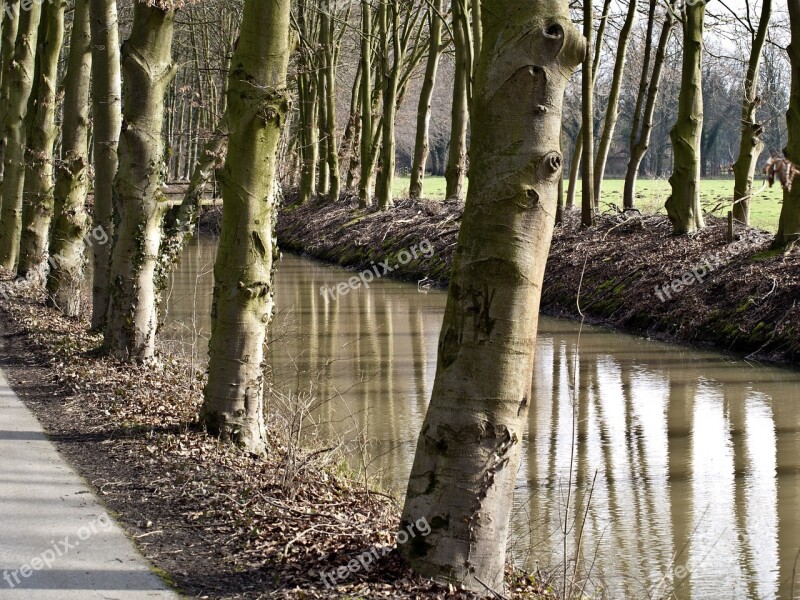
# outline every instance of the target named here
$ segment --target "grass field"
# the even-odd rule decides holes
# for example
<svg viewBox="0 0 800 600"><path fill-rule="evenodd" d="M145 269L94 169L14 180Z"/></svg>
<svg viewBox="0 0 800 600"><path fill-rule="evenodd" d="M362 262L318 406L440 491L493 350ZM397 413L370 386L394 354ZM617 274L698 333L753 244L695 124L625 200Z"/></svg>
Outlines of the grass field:
<svg viewBox="0 0 800 600"><path fill-rule="evenodd" d="M782 202L782 192L780 186L771 188L765 187L755 196L751 205L751 225L772 232L776 231ZM733 179L712 179L701 181L701 197L704 208L708 211L716 209L714 214L723 217L727 215L733 195ZM640 210L647 213L664 212L663 207L670 193L670 185L666 179L640 179L637 185L637 203ZM604 182L601 204L604 211L611 203L621 207L624 185L624 181L620 179L611 179ZM425 182L425 195L432 199L443 198L445 194L445 181L443 177L428 177ZM408 196L410 179L406 177L395 178L394 192L397 197ZM762 187L763 183L759 178L756 183L757 191ZM578 189L578 203L580 198L580 183Z"/></svg>

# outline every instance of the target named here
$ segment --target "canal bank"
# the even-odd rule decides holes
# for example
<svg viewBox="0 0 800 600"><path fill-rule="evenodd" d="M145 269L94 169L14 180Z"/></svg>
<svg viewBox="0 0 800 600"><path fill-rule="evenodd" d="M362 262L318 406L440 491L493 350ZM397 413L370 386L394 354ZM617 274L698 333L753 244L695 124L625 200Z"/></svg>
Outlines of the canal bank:
<svg viewBox="0 0 800 600"><path fill-rule="evenodd" d="M771 250L772 235L756 229L737 227L733 242L727 241L727 222L708 216L708 227L692 237L674 237L666 216L630 214L602 216L594 228L581 230L577 215L568 215L563 225L556 228L543 290L542 309L545 314L575 318L645 336L734 352L752 359L796 365L800 356L800 306L800 251L793 248L786 252ZM345 197L337 204L318 199L301 206L290 193L279 215L277 233L281 248L360 272L377 269L380 274L430 286L446 287L457 239L463 203L402 200L389 212L358 208L357 197ZM204 214L202 225L205 232L219 231L219 210ZM404 260L409 249L428 242L433 251Z"/></svg>

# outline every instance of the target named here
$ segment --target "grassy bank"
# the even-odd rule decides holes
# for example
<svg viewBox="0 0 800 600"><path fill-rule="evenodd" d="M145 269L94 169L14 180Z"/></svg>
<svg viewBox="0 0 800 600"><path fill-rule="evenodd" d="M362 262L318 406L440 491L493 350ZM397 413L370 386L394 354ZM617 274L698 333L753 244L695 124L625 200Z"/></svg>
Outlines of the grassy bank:
<svg viewBox="0 0 800 600"><path fill-rule="evenodd" d="M756 187L759 192L755 196L751 206L751 226L770 232L776 232L777 228L783 196L780 186L762 188L763 183L757 182ZM701 199L704 209L720 217L726 217L733 194L733 179L705 179L701 181ZM637 184L637 198L638 208L644 213L665 214L664 205L670 194L670 183L665 179L653 179L641 178ZM608 179L603 182L602 210L622 206L624 186L624 179ZM432 199L443 199L445 195L445 179L441 177L428 177L425 182L425 194ZM404 198L408 196L410 177L398 177L394 183L395 197ZM577 197L579 203L581 185L579 181L577 191Z"/></svg>
<svg viewBox="0 0 800 600"><path fill-rule="evenodd" d="M666 216L636 214L603 216L592 230L582 230L574 213L556 231L543 290L542 309L550 314L578 317L579 287L581 309L592 321L636 333L732 351L769 361L797 363L800 358L800 310L795 303L800 294L800 251L776 252L770 249L772 235L758 229L738 227L733 244L726 241L727 223L709 216L707 229L692 237L673 237ZM303 206L292 204L290 197L278 220L278 239L282 247L359 271L386 260L395 265L399 252L428 239L435 250L431 258L421 258L392 272L391 276L443 286L447 282L463 206L456 202L401 201L393 211L358 210L355 197L333 204L318 200Z"/></svg>

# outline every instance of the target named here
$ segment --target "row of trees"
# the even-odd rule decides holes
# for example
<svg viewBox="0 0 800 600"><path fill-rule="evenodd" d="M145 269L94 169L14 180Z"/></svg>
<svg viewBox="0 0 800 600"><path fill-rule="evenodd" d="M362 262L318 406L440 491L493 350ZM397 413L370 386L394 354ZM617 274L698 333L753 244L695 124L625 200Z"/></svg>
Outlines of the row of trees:
<svg viewBox="0 0 800 600"><path fill-rule="evenodd" d="M563 97L572 72L583 63L584 119L582 166L584 223L591 224L614 129L629 37L638 6L628 6L602 135L595 145L592 100L602 31L587 17L582 36L573 24L567 2L554 0L416 1L338 1L244 0L240 20L226 21L237 42L203 31L201 19L180 26L182 15L207 15L202 2L74 0L62 99L57 85L67 2L11 0L2 22L0 238L0 265L21 276L41 277L48 287L48 302L68 315L78 314L85 263L85 235L90 226L107 233L113 244L94 244L92 326L104 334L106 352L122 361L153 361L161 295L167 277L194 228L203 193L217 171L225 208L216 266L208 376L202 417L209 431L252 452L264 452L266 437L263 414L265 339L273 313L277 177L281 167L296 161L302 200L318 194L337 202L342 187L358 188L362 207L391 208L396 146L396 115L418 65L426 64L419 101L412 195L423 196L432 96L445 39L452 40L455 62L447 183L449 196L463 195L470 140L470 185L453 268L432 399L420 437L403 515L403 527L425 516L433 533L400 551L419 572L482 591L502 588L507 533L525 417L530 403L539 296L563 182ZM683 55L679 105L672 135L675 167L667 210L678 234L703 227L699 200L704 2L659 4L652 0L631 145L633 185L648 144L665 56L675 24L683 26ZM759 150L756 82L771 4L764 0L744 89L741 150L736 183L740 204L746 207ZM800 159L800 0L789 0L792 76L786 170ZM357 26L359 44L347 54L358 58L344 131L337 128L336 68L347 50L343 30ZM800 238L800 189L788 179L778 241ZM183 200L173 207L163 185L176 160L191 177ZM177 88L176 28L189 34L193 75L184 73ZM202 150L195 139L179 145L182 158L168 152L167 135L208 127ZM187 85L193 98L181 118L172 108ZM121 16L129 15L126 43L119 45ZM60 139L56 118L58 104L64 105ZM224 15L235 15L239 6L232 0ZM94 191L90 215L86 201L90 186Z"/></svg>

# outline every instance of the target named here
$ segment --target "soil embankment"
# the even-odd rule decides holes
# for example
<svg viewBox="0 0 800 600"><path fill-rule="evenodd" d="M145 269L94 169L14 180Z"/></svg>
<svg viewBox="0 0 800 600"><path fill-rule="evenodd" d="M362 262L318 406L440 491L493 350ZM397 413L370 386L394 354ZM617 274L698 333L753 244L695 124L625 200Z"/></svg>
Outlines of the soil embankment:
<svg viewBox="0 0 800 600"><path fill-rule="evenodd" d="M584 231L573 214L556 230L543 291L542 308L547 314L577 318L583 313L589 321L653 337L680 341L740 353L757 359L796 364L800 358L800 250L776 251L771 249L772 236L760 230L738 227L733 242L727 242L727 223L709 216L707 229L691 237L674 237L666 216L629 214L600 217L597 226ZM300 207L289 198L278 219L278 237L281 248L360 271L382 262L395 268L390 276L442 286L446 286L464 204L456 202L398 201L393 211L358 210L357 199L350 196L335 204L319 200ZM427 240L433 249L430 256L419 256L401 265L402 252ZM206 227L215 222L214 214L206 216Z"/></svg>

